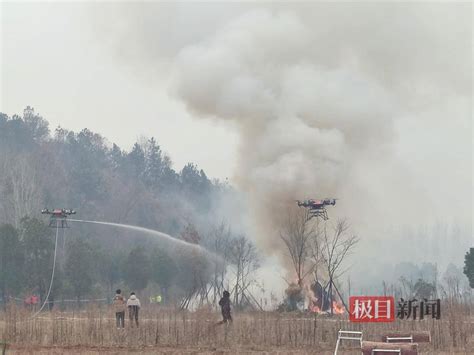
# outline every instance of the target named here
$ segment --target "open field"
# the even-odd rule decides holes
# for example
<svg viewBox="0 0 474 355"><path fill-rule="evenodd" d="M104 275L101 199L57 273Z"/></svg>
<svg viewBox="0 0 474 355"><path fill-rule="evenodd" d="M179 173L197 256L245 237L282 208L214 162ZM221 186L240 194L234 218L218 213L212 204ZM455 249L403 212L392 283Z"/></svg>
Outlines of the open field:
<svg viewBox="0 0 474 355"><path fill-rule="evenodd" d="M365 340L379 340L382 334L387 331L429 330L432 335L432 344L423 344L420 348L424 354L466 354L474 348L474 319L468 307L454 306L444 312L442 319L437 321L432 319L420 321L398 320L389 324L357 324L349 323L346 317L329 318L322 315L267 312L237 313L233 324L229 326L214 326L219 319L219 313L206 310L192 312L157 309L144 310L139 328L131 328L126 319L126 330L116 330L113 314L108 310L96 308L73 312L47 312L34 319L30 319L28 313L18 308L10 308L5 312L0 313L0 338L9 342L9 353L42 353L119 354L131 352L145 354L159 353L168 354L232 354L236 353L249 354L262 351L274 354L329 354L333 351L338 329L355 330L363 330ZM350 344L344 344L345 354L358 353L355 348L349 348Z"/></svg>

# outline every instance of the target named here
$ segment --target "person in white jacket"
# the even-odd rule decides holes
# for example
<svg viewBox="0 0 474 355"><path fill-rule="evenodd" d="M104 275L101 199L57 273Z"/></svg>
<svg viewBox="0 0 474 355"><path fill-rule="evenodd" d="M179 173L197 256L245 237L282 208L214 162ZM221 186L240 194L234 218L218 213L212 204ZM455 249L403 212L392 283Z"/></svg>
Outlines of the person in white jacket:
<svg viewBox="0 0 474 355"><path fill-rule="evenodd" d="M136 296L134 292L133 291L130 295L129 299L127 301L127 305L129 312L129 317L132 328L133 326L133 320L135 320L136 325L138 328L139 324L139 310L141 306L139 299Z"/></svg>

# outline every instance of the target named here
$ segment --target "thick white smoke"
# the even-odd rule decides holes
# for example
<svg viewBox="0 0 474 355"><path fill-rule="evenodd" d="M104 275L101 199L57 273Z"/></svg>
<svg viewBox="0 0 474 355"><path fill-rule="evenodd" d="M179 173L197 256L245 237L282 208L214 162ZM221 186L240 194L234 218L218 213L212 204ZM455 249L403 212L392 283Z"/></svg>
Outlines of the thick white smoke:
<svg viewBox="0 0 474 355"><path fill-rule="evenodd" d="M412 212L429 208L424 193L411 186L408 176L394 159L393 148L397 123L412 114L416 120L426 110L431 110L449 97L469 95L469 81L464 79L462 70L466 62L443 52L451 50L466 53L457 43L466 37L466 23L455 25L451 12L445 15L442 8L362 5L364 6L305 7L290 11L261 9L243 14L197 44L186 46L179 53L174 74L174 93L196 114L235 122L240 132L240 162L236 177L241 187L247 192L257 228L256 232L265 247L272 247L280 242L270 227L276 225L295 198L335 196L341 198L339 213L366 223L373 218L385 217L387 225L397 223L392 218L413 218ZM418 212L415 218L422 219L424 213Z"/></svg>
<svg viewBox="0 0 474 355"><path fill-rule="evenodd" d="M113 6L104 12L96 11L105 43L115 42L121 59L148 82L172 79L172 94L195 115L229 122L240 132L239 163L234 178L249 200L250 214L256 227L254 234L262 246L274 250L280 243L275 229L287 207L295 204L293 200L309 197L338 197L337 205L329 211L332 220L346 215L364 241L371 239L390 244L383 248L377 243L373 251L359 248L358 255L389 256L398 261L420 256L420 249L408 250L417 240L400 238L402 226L432 225L434 221L460 223L468 230L455 245L459 247L448 256L448 260L458 260L470 243L472 180L472 107L472 4L455 3L308 3L291 4L152 4ZM425 261L440 260L444 254L426 256ZM213 149L203 137L203 149ZM393 253L393 245L400 248L400 254ZM104 22L103 15L114 18ZM388 236L386 229L395 231Z"/></svg>

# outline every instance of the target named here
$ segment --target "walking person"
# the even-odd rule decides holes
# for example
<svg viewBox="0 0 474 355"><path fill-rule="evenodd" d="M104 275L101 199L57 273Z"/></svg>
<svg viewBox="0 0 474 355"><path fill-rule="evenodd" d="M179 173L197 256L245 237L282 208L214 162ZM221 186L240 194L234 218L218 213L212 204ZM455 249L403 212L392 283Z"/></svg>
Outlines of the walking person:
<svg viewBox="0 0 474 355"><path fill-rule="evenodd" d="M115 311L116 319L116 325L117 329L124 328L125 326L125 322L124 324L125 319L126 301L124 297L122 296L121 291L120 289L117 289L113 301L113 306Z"/></svg>
<svg viewBox="0 0 474 355"><path fill-rule="evenodd" d="M136 325L138 328L139 324L139 310L141 307L140 301L139 300L136 296L134 292L133 291L130 295L129 299L127 301L127 305L129 312L129 317L131 324L132 328L133 326L133 321L135 320Z"/></svg>
<svg viewBox="0 0 474 355"><path fill-rule="evenodd" d="M231 309L230 294L227 290L223 292L223 297L221 298L219 302L219 306L221 307L221 311L223 318L224 319L216 324L218 325L223 324L228 322L232 323Z"/></svg>

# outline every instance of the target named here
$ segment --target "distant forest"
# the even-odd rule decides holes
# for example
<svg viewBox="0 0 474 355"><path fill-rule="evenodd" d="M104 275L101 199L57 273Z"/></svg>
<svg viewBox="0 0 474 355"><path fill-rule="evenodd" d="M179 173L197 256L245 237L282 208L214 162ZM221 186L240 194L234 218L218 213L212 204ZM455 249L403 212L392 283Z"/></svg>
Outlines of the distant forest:
<svg viewBox="0 0 474 355"><path fill-rule="evenodd" d="M18 227L23 216L37 216L41 207L63 207L78 209L82 218L97 218L120 223L127 222L158 229L171 234L179 233L186 219L192 220L198 216L206 215L212 210L213 197L227 187L218 181L211 181L203 170L191 162L178 171L174 170L170 159L153 137L136 143L130 151L126 151L86 128L78 133L59 127L51 131L48 122L35 112L33 108L27 106L22 116L15 115L11 118L0 112L0 144L2 177L1 188L0 221L10 223Z"/></svg>
<svg viewBox="0 0 474 355"><path fill-rule="evenodd" d="M45 298L50 279L56 229L48 227L49 217L39 213L42 208L71 208L77 210L77 218L135 225L158 230L195 244L202 244L223 256L225 248L234 251L225 261L238 267L259 267L255 257L251 264L240 265L243 251L256 255L255 248L245 236L233 234L222 213L220 206L222 200L234 196L235 192L226 184L209 178L203 170L191 162L178 171L173 168L171 160L153 137L137 141L129 152L86 128L77 133L60 127L51 130L48 121L28 106L21 116L0 114L0 300L6 302L13 297L26 297L34 293ZM164 302L173 302L185 307L199 294L201 300L214 301L226 286L239 290L249 280L237 279L232 286L224 285L226 265L213 266L199 255L185 255L185 250L165 250L151 238L118 228L68 223L72 227L59 233L58 267L51 300L111 296L116 287L137 291L147 290L146 294L162 293ZM245 301L245 290L239 296Z"/></svg>

